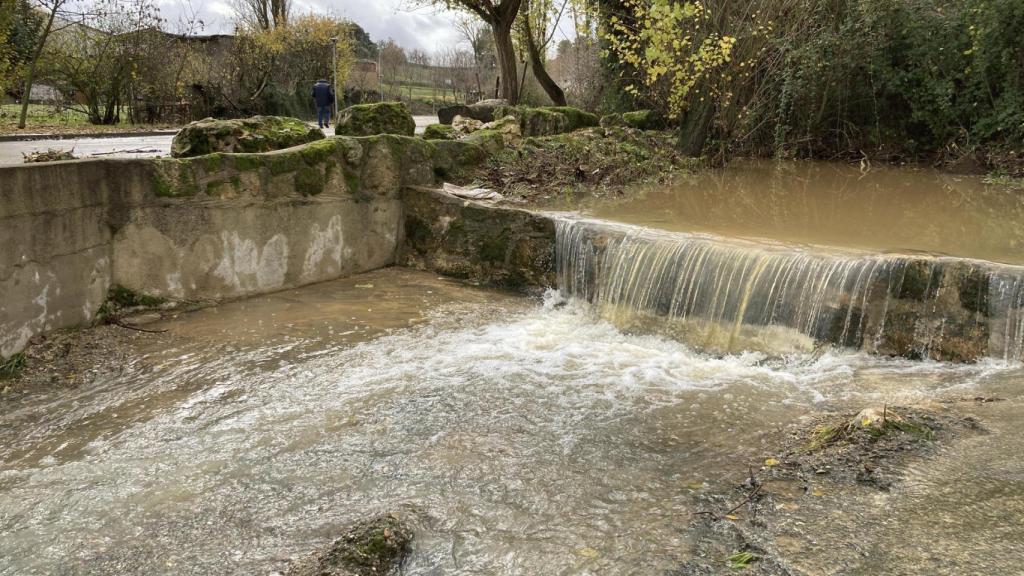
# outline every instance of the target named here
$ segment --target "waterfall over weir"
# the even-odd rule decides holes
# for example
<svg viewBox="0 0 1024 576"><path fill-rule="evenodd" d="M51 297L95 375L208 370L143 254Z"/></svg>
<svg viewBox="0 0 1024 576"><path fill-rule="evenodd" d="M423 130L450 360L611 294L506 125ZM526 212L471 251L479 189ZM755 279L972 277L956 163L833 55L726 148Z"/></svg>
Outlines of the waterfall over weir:
<svg viewBox="0 0 1024 576"><path fill-rule="evenodd" d="M568 296L592 303L602 315L625 330L657 331L712 351L762 350L772 352L806 351L823 344L857 348L877 354L959 361L991 357L1012 361L1020 360L1024 351L1024 268L956 258L868 253L730 239L706 235L668 232L609 222L558 217L556 259L559 288Z"/></svg>

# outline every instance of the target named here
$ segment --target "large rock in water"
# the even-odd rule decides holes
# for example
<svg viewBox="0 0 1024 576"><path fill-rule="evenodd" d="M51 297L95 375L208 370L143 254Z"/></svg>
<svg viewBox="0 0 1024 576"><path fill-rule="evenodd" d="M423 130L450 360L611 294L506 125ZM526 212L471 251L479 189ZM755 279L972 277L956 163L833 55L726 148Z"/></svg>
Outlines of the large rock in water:
<svg viewBox="0 0 1024 576"><path fill-rule="evenodd" d="M355 105L347 108L340 113L335 130L337 135L354 136L368 136L380 134L394 134L408 136L413 136L415 132L415 122L407 105L401 102L384 102Z"/></svg>
<svg viewBox="0 0 1024 576"><path fill-rule="evenodd" d="M381 576L395 572L411 551L412 531L393 515L384 515L360 522L352 527L340 538L323 550L296 562L286 571L286 576Z"/></svg>
<svg viewBox="0 0 1024 576"><path fill-rule="evenodd" d="M295 118L271 116L255 116L250 118L221 120L208 118L190 123L180 130L175 136L172 142L171 153L172 157L193 157L218 152L252 153L265 152L287 148L323 139L323 133Z"/></svg>
<svg viewBox="0 0 1024 576"><path fill-rule="evenodd" d="M448 125L452 124L455 117L460 116L473 119L485 123L494 121L496 117L495 113L497 109L508 105L508 101L503 99L489 99L480 101L471 105L456 105L439 109L438 112L439 123Z"/></svg>

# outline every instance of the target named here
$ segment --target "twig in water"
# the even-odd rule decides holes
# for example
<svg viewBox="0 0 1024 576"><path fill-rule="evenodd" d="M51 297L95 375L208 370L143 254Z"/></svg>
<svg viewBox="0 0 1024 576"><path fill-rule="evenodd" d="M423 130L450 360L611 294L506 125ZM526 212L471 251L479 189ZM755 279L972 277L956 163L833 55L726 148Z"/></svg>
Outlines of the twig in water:
<svg viewBox="0 0 1024 576"><path fill-rule="evenodd" d="M150 333L155 334L164 333L168 331L167 329L157 330L153 330L141 328L137 326L132 325L125 323L119 319L112 319L108 322L115 325L126 329L133 330L145 333Z"/></svg>

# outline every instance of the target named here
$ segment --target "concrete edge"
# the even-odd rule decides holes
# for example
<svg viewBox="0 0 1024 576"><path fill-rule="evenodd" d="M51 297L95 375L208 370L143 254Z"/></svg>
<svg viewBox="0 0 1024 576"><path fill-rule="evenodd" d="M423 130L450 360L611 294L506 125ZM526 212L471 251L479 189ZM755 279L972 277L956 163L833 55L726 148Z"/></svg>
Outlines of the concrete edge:
<svg viewBox="0 0 1024 576"><path fill-rule="evenodd" d="M50 140L63 140L84 139L93 138L97 139L118 138L147 137L173 135L177 133L179 129L169 129L165 130L157 130L133 132L111 132L70 134L66 133L62 134L0 134L0 142L10 142Z"/></svg>

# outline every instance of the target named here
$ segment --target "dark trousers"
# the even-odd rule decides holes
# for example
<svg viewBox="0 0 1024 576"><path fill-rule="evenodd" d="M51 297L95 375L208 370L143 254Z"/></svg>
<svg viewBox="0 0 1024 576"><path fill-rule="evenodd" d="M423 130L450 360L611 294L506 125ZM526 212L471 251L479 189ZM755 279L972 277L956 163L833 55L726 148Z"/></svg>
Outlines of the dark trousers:
<svg viewBox="0 0 1024 576"><path fill-rule="evenodd" d="M331 114L331 105L327 105L323 106L317 106L317 114L318 124L320 128L327 126L329 126L330 122Z"/></svg>

